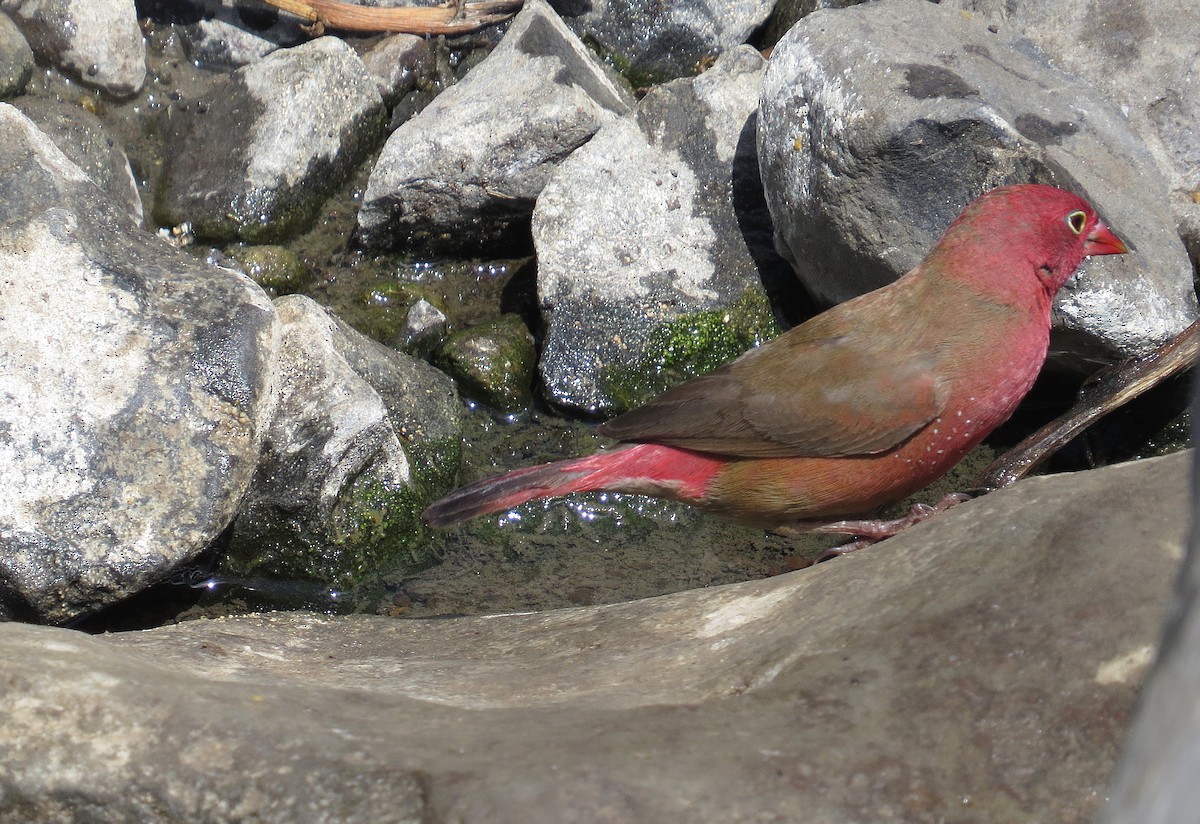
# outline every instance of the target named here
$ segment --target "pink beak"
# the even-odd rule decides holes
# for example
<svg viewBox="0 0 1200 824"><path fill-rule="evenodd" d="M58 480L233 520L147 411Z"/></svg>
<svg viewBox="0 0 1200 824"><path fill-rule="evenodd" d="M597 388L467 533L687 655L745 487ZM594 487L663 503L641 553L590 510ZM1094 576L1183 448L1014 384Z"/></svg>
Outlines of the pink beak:
<svg viewBox="0 0 1200 824"><path fill-rule="evenodd" d="M1127 245L1119 238L1101 221L1097 221L1095 226L1085 239L1083 248L1085 256L1116 254L1122 254L1128 251Z"/></svg>

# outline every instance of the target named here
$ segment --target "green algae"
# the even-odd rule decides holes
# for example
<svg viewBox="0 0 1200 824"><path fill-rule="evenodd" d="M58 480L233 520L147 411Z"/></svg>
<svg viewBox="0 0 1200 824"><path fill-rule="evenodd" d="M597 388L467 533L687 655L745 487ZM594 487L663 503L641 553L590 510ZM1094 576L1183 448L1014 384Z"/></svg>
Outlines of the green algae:
<svg viewBox="0 0 1200 824"><path fill-rule="evenodd" d="M628 410L643 403L686 379L707 373L779 334L781 330L764 293L758 289L749 289L726 309L708 310L687 314L660 325L652 330L641 356L623 364L613 366L601 375L600 384L602 393L611 399L614 410Z"/></svg>
<svg viewBox="0 0 1200 824"><path fill-rule="evenodd" d="M532 387L536 362L536 352L533 339L521 319L513 314L504 314L494 321L454 333L446 339L436 359L437 365L453 378L463 394L501 412L514 412L528 408L532 401Z"/></svg>

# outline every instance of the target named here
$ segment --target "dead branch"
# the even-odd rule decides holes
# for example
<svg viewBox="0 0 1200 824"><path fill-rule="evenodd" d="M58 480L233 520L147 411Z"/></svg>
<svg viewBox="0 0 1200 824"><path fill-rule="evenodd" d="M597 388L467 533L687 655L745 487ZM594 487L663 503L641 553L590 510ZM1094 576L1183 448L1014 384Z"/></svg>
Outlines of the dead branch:
<svg viewBox="0 0 1200 824"><path fill-rule="evenodd" d="M365 7L335 0L261 0L269 5L309 21L311 30L316 34L328 29L364 33L399 32L427 35L455 35L467 33L507 19L522 7L523 0L480 0L476 2L449 3L432 7L399 7L385 8Z"/></svg>
<svg viewBox="0 0 1200 824"><path fill-rule="evenodd" d="M1067 413L1043 427L992 463L981 475L977 485L980 489L989 490L1006 486L1025 476L1047 458L1098 419L1169 378L1191 367L1200 352L1200 322L1195 322L1182 333L1147 355L1116 364L1103 370L1081 390L1079 400Z"/></svg>

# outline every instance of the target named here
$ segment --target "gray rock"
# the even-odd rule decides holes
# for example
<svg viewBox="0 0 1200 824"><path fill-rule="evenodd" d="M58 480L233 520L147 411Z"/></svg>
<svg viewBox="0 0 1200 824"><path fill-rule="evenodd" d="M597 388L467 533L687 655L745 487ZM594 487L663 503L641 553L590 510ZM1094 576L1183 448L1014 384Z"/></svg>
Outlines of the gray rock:
<svg viewBox="0 0 1200 824"><path fill-rule="evenodd" d="M417 545L421 532L416 519L429 500L449 486L459 459L459 414L450 382L432 367L372 342L332 316L309 298L291 295L275 301L282 326L278 358L280 399L252 485L233 528L228 567L237 574L262 574L346 584L367 570L376 571L390 564L410 568L427 566L430 560ZM406 447L417 440L422 462L414 468Z"/></svg>
<svg viewBox="0 0 1200 824"><path fill-rule="evenodd" d="M398 341L405 351L418 352L431 350L445 333L448 321L446 314L422 297L409 307Z"/></svg>
<svg viewBox="0 0 1200 824"><path fill-rule="evenodd" d="M567 29L544 0L531 0L514 20L504 38L486 59L391 135L370 177L358 218L357 241L371 247L417 246L438 247L452 242L460 252L464 245L499 240L511 224L526 221L538 194L560 161L589 139L601 125L632 109L632 97L599 66L583 44Z"/></svg>
<svg viewBox="0 0 1200 824"><path fill-rule="evenodd" d="M4 100L23 93L31 78L34 67L34 59L32 50L11 18L4 14L0 14L0 100Z"/></svg>
<svg viewBox="0 0 1200 824"><path fill-rule="evenodd" d="M146 74L145 46L134 3L129 0L0 0L0 9L12 16L38 57L77 77L83 82L118 97L132 96L142 88Z"/></svg>
<svg viewBox="0 0 1200 824"><path fill-rule="evenodd" d="M1056 321L1072 334L1061 336L1055 348L1070 349L1058 362L1091 369L1086 362L1142 352L1184 329L1197 315L1190 261L1177 237L1165 185L1148 153L1116 108L1096 94L1096 87L1056 70L1028 39L990 32L983 20L921 0L885 0L842 10L819 11L803 19L775 48L765 77L759 124L760 159L780 249L820 299L834 303L885 284L917 263L960 209L981 192L1000 184L1031 181L1055 184L1087 195L1122 237L1133 242L1137 253L1088 260L1056 301Z"/></svg>
<svg viewBox="0 0 1200 824"><path fill-rule="evenodd" d="M210 67L240 67L257 61L280 48L295 46L311 39L301 26L306 22L297 17L260 4L250 4L240 0L173 0L174 15L185 20L177 27L188 55L195 62Z"/></svg>
<svg viewBox="0 0 1200 824"><path fill-rule="evenodd" d="M774 4L773 0L636 0L557 0L555 5L573 30L596 45L610 63L619 68L636 85L641 86L696 74L704 64L725 51L747 42L753 32L767 20Z"/></svg>
<svg viewBox="0 0 1200 824"><path fill-rule="evenodd" d="M0 816L9 820L305 821L518 822L739 822L1088 821L1099 806L1151 650L1188 528L1188 455L1175 455L1092 472L1033 479L950 511L873 549L798 573L617 605L425 622L281 613L186 623L150 631L97 637L15 624L0 626L0 658L5 697L0 713L6 746Z"/></svg>
<svg viewBox="0 0 1200 824"><path fill-rule="evenodd" d="M381 97L357 54L339 38L324 37L294 48L280 50L236 72L215 91L210 105L173 116L163 177L155 210L156 220L168 226L190 221L198 236L220 241L237 238L253 243L274 242L309 228L325 198L341 184L381 137L385 114Z"/></svg>
<svg viewBox="0 0 1200 824"><path fill-rule="evenodd" d="M755 154L753 118L764 62L755 50L745 46L723 55L714 67L696 79L675 81L654 91L639 104L636 120L624 119L603 127L594 139L564 162L539 197L532 221L538 259L538 287L547 328L540 368L547 396L558 405L605 414L630 408L685 378L713 368L778 331L764 294L756 258L769 258L770 219L763 204Z"/></svg>
<svg viewBox="0 0 1200 824"><path fill-rule="evenodd" d="M1187 553L1169 606L1156 659L1139 696L1136 713L1112 782L1108 804L1098 819L1099 824L1173 824L1194 818L1200 801L1195 779L1200 770L1200 636L1200 534L1193 525ZM1193 483L1192 500L1192 524L1200 523L1200 492ZM1200 394L1193 393L1192 420L1200 419ZM1200 468L1193 454L1192 478L1200 477Z"/></svg>
<svg viewBox="0 0 1200 824"><path fill-rule="evenodd" d="M949 0L945 5L970 10L1006 32L1016 30L1033 40L1057 64L1116 103L1143 140L1167 180L1180 231L1194 258L1200 259L1200 138L1194 125L1200 121L1200 95L1194 87L1200 72L1200 6L1191 0L1142 0L1136 3L1094 4L1086 0L1047 3L1036 0Z"/></svg>
<svg viewBox="0 0 1200 824"><path fill-rule="evenodd" d="M14 105L43 131L67 157L81 169L140 225L143 218L143 206L131 168L123 147L109 133L99 118L77 105L54 99L26 97L13 101Z"/></svg>
<svg viewBox="0 0 1200 824"><path fill-rule="evenodd" d="M385 103L390 107L421 82L433 76L435 65L433 47L428 39L416 35L400 33L383 38L360 56L368 72L375 81Z"/></svg>
<svg viewBox="0 0 1200 824"><path fill-rule="evenodd" d="M18 110L0 103L0 162L6 195L0 203L0 317L0 475L6 488L0 507L0 613L59 622L136 592L204 549L231 520L250 479L263 434L274 407L274 374L269 362L278 324L268 299L247 277L206 265L141 231Z"/></svg>
<svg viewBox="0 0 1200 824"><path fill-rule="evenodd" d="M520 317L514 314L505 314L490 322L456 332L447 337L438 353L437 364L454 379L465 395L497 411L512 413L527 409L532 403L531 389L537 360L534 340Z"/></svg>

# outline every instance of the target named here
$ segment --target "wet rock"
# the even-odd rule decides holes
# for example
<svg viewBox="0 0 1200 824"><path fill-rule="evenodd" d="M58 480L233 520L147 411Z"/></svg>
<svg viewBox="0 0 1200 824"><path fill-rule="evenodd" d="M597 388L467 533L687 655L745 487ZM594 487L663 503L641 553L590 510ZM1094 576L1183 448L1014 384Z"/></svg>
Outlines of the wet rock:
<svg viewBox="0 0 1200 824"><path fill-rule="evenodd" d="M773 46L802 18L820 9L843 8L864 2L864 0L780 0L775 5L763 31L761 42Z"/></svg>
<svg viewBox="0 0 1200 824"><path fill-rule="evenodd" d="M1152 0L1096 6L1084 0L1050 3L1025 0L954 0L944 5L969 10L1006 32L1016 31L1030 38L1059 66L1116 103L1143 140L1167 180L1180 231L1194 258L1200 258L1200 138L1194 125L1200 121L1200 96L1194 88L1200 71L1200 6L1190 0Z"/></svg>
<svg viewBox="0 0 1200 824"><path fill-rule="evenodd" d="M282 50L239 70L214 90L211 104L190 107L172 117L166 163L155 210L156 220L170 226L190 221L198 236L218 241L239 239L252 243L270 243L295 234L311 226L324 199L347 178L382 135L385 112L381 98L359 57L338 38L324 37L298 47Z"/></svg>
<svg viewBox="0 0 1200 824"><path fill-rule="evenodd" d="M25 97L12 103L38 126L70 160L82 169L85 173L139 224L143 218L143 206L131 168L123 147L109 133L99 118L79 106L57 100Z"/></svg>
<svg viewBox="0 0 1200 824"><path fill-rule="evenodd" d="M518 315L505 314L495 321L451 334L444 343L437 358L438 365L455 379L463 394L501 412L515 412L527 408L532 400L531 390L536 363L536 355L533 338Z"/></svg>
<svg viewBox="0 0 1200 824"><path fill-rule="evenodd" d="M1136 254L1090 259L1057 298L1056 319L1066 332L1057 338L1058 363L1091 370L1093 362L1142 352L1184 329L1197 314L1190 262L1177 236L1162 176L1120 112L1086 83L1055 69L1028 39L989 30L984 20L920 0L886 0L842 10L819 11L803 19L775 48L764 81L758 138L764 183L776 222L778 244L809 288L825 301L836 302L882 285L915 265L962 207L985 189L1012 182L1049 182L1085 194L1118 232L1136 247Z"/></svg>
<svg viewBox="0 0 1200 824"><path fill-rule="evenodd" d="M278 333L276 316L261 289L240 274L206 265L142 232L17 109L0 103L0 162L6 195L0 203L0 425L0 472L6 491L0 501L0 615L61 622L135 592L203 550L231 520L250 479L276 396L270 359Z"/></svg>
<svg viewBox="0 0 1200 824"><path fill-rule="evenodd" d="M1188 455L1177 455L1085 473L1034 479L954 509L870 550L798 573L617 605L438 621L276 614L192 622L144 632L96 636L14 624L0 626L0 673L6 698L0 710L9 755L0 813L33 821L90 804L112 818L138 819L149 809L165 820L312 820L334 808L339 821L518 822L530 821L735 822L1089 821L1098 809L1155 638L1188 529Z"/></svg>
<svg viewBox="0 0 1200 824"><path fill-rule="evenodd" d="M139 91L145 82L146 70L145 47L134 4L124 0L0 0L0 9L9 14L21 30L36 55L87 84L118 97L128 97Z"/></svg>
<svg viewBox="0 0 1200 824"><path fill-rule="evenodd" d="M610 63L629 78L634 85L641 86L696 74L721 53L746 42L755 30L767 20L774 4L771 0L749 0L733 3L716 0L596 0L589 2L559 0L554 4L574 31L597 47Z"/></svg>
<svg viewBox="0 0 1200 824"><path fill-rule="evenodd" d="M755 152L753 116L763 69L762 57L746 46L724 55L713 68L695 80L680 80L656 89L639 104L636 119L624 119L609 125L563 163L538 199L532 223L538 258L538 290L547 327L540 369L547 397L559 405L595 413L612 413L635 406L683 379L709 370L778 332L762 286L759 261L766 267L778 262L770 248L770 219L763 202Z"/></svg>
<svg viewBox="0 0 1200 824"><path fill-rule="evenodd" d="M242 266L242 270L258 284L273 293L279 295L299 292L306 286L311 277L308 267L297 253L284 247L275 245L235 247L229 251L233 258Z"/></svg>
<svg viewBox="0 0 1200 824"><path fill-rule="evenodd" d="M367 246L435 248L452 244L458 250L502 240L508 227L526 223L537 196L561 160L592 137L600 126L631 109L632 97L611 78L543 0L531 0L514 20L504 38L486 59L391 135L370 177L358 218L357 242Z"/></svg>
<svg viewBox="0 0 1200 824"><path fill-rule="evenodd" d="M400 33L385 37L361 55L367 70L374 80L386 105L393 106L419 83L433 76L435 64L433 47L428 39L416 35Z"/></svg>
<svg viewBox="0 0 1200 824"><path fill-rule="evenodd" d="M24 91L31 78L34 65L33 51L9 16L0 13L0 100L5 100L20 94Z"/></svg>
<svg viewBox="0 0 1200 824"><path fill-rule="evenodd" d="M169 19L176 24L188 56L198 64L211 68L236 68L259 60L278 49L298 45L311 38L301 26L306 23L298 17L261 4L244 2L240 0L171 0Z"/></svg>
<svg viewBox="0 0 1200 824"><path fill-rule="evenodd" d="M280 398L249 493L233 527L226 568L238 575L259 574L346 584L362 574L390 567L419 568L433 561L418 544L422 533L416 518L426 504L451 485L459 461L460 439L459 412L450 382L432 367L383 347L356 332L305 296L290 296L275 301L282 324L278 360Z"/></svg>
<svg viewBox="0 0 1200 824"><path fill-rule="evenodd" d="M404 351L414 354L426 354L432 351L445 333L448 321L447 316L438 308L423 298L419 298L409 307L399 337L399 345Z"/></svg>

